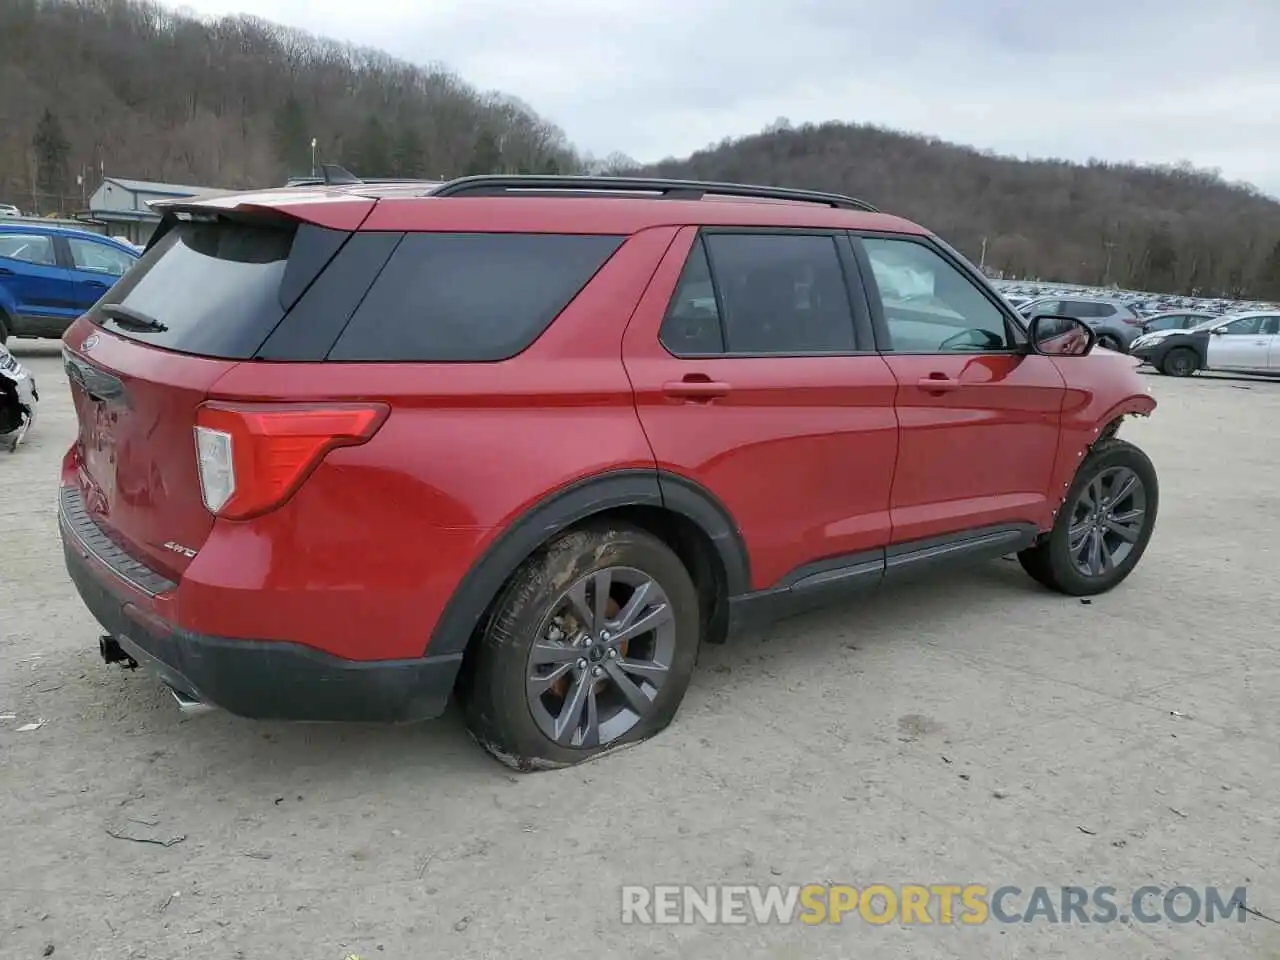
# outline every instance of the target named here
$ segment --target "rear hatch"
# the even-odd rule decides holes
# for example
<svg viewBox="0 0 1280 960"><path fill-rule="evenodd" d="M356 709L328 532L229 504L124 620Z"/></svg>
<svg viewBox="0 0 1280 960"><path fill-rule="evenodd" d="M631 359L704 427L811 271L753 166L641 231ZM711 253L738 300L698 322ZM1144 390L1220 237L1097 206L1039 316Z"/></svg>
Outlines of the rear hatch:
<svg viewBox="0 0 1280 960"><path fill-rule="evenodd" d="M169 211L143 257L64 337L64 360L78 420L78 434L67 462L66 482L79 491L87 514L124 552L175 582L207 538L215 520L203 501L194 435L197 410L220 378L240 362L252 358L373 206L372 200L361 198L341 211L320 208L329 225L303 222L285 211L223 200Z"/></svg>

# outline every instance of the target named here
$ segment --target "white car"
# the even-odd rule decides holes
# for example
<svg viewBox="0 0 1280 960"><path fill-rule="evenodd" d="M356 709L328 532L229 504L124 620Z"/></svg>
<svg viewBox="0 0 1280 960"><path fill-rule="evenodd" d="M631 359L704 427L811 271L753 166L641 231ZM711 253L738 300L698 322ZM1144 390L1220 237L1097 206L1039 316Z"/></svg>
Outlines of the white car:
<svg viewBox="0 0 1280 960"><path fill-rule="evenodd" d="M1280 373L1280 311L1248 311L1212 318L1188 330L1161 330L1140 335L1130 346L1130 354L1170 376L1188 376L1200 370L1249 373Z"/></svg>
<svg viewBox="0 0 1280 960"><path fill-rule="evenodd" d="M21 217L21 212L19 208L13 205L7 204L0 204L0 217Z"/></svg>

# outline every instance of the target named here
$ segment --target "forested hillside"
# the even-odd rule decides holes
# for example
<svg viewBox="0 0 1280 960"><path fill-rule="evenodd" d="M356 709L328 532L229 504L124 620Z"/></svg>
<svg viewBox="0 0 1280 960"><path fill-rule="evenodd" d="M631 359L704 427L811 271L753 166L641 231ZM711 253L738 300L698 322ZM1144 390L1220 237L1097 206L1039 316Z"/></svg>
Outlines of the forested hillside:
<svg viewBox="0 0 1280 960"><path fill-rule="evenodd" d="M0 0L0 200L47 212L78 207L84 191L75 180L85 170L91 192L103 171L116 176L213 186L276 186L286 174L310 172L313 136L319 161L338 162L369 175L458 175L474 170L560 171L579 162L560 131L513 97L480 93L442 67L415 67L375 51L352 47L246 17L201 21L133 0Z"/></svg>
<svg viewBox="0 0 1280 960"><path fill-rule="evenodd" d="M276 185L311 168L313 136L318 161L337 162L362 175L443 177L482 172L578 172L596 166L576 152L560 130L512 95L480 92L442 66L420 66L248 17L199 20L138 0L0 0L0 200L43 213L73 212L106 174L219 187ZM1017 160L939 141L868 126L835 122L797 126L781 121L763 132L643 169L650 174L822 188L862 196L879 207L919 220L992 270L1011 275L1169 291L1280 298L1280 202L1195 169ZM606 164L612 173L635 166L618 156Z"/></svg>
<svg viewBox="0 0 1280 960"><path fill-rule="evenodd" d="M759 135L727 141L682 160L669 160L643 169L649 175L758 182L829 190L853 195L927 225L978 262L1008 275L1156 290L1280 298L1280 203L1251 188L1228 184L1213 173L1185 167L1155 168L1112 164L1017 160L927 138L862 125L838 123L796 126L781 121Z"/></svg>

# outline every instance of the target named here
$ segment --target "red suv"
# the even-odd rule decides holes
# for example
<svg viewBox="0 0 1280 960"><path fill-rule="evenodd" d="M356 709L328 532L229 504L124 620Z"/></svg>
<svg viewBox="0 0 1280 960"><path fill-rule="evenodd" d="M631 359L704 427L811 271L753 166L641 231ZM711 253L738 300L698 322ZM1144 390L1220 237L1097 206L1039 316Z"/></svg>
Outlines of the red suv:
<svg viewBox="0 0 1280 960"><path fill-rule="evenodd" d="M140 263L65 335L64 357L80 426L62 469L59 518L68 569L85 603L104 627L103 658L151 668L186 706L214 705L251 718L408 721L437 716L455 691L479 742L519 770L565 765L652 735L671 721L690 681L701 643L929 566L1016 554L1036 581L1071 595L1099 594L1125 579L1144 552L1157 514L1157 478L1145 454L1114 436L1123 417L1155 409L1132 358L1092 349L1095 334L1077 319L1040 316L1028 326L969 263L927 230L843 196L767 187L613 178L473 177L442 184L349 183L173 201Z"/></svg>

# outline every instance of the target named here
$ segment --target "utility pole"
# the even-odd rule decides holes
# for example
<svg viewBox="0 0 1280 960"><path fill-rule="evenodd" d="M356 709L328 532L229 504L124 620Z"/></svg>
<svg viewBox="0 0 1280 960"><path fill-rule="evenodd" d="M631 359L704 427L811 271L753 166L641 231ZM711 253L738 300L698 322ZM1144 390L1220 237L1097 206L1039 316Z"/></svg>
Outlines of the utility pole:
<svg viewBox="0 0 1280 960"><path fill-rule="evenodd" d="M313 137L310 144L311 148L311 174L313 178L317 175L316 155L317 139Z"/></svg>
<svg viewBox="0 0 1280 960"><path fill-rule="evenodd" d="M1106 286L1110 283L1110 277L1112 261L1112 253L1115 243L1111 241L1107 241L1103 243L1106 250L1106 258L1105 263L1103 285Z"/></svg>
<svg viewBox="0 0 1280 960"><path fill-rule="evenodd" d="M987 236L983 236L981 245L980 264L979 263L980 269L985 275L985 260L987 248L988 238Z"/></svg>

